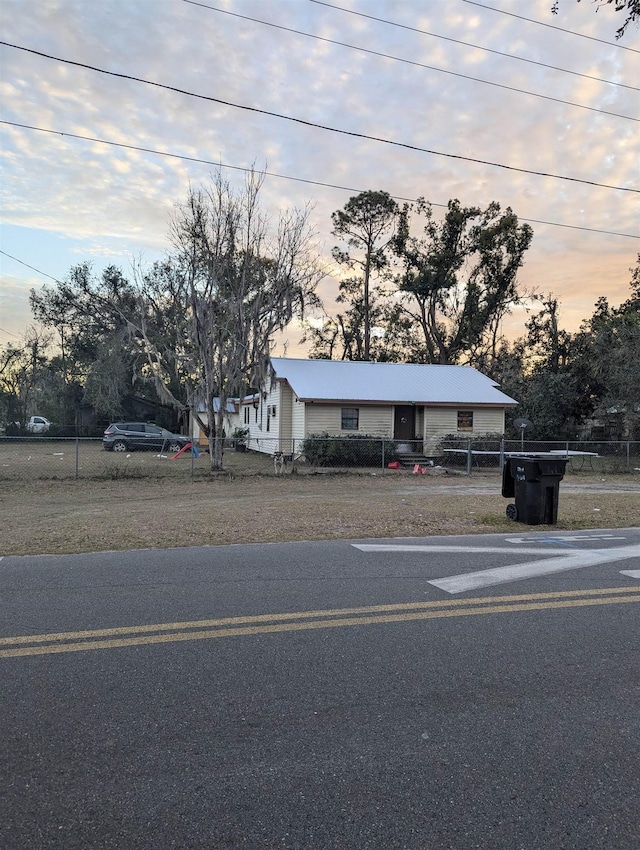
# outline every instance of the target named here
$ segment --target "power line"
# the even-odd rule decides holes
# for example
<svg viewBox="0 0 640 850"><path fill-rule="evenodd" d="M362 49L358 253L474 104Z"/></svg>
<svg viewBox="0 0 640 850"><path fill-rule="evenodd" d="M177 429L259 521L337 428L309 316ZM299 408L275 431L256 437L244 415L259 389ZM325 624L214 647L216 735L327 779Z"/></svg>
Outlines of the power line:
<svg viewBox="0 0 640 850"><path fill-rule="evenodd" d="M363 139L409 150L506 170L603 188L635 193L640 193L639 189L609 185L592 181L512 166L460 155L437 151L406 143L333 127L270 111L191 92L175 87L117 72L109 71L80 62L59 58L43 52L6 42L0 41L2 45L69 65L95 71L108 76L139 82L157 88L173 92L209 102L216 103L249 112L265 115L305 126L355 138Z"/></svg>
<svg viewBox="0 0 640 850"><path fill-rule="evenodd" d="M123 143L106 140L94 137L58 131L0 119L0 124L17 127L23 129L28 129L69 138L73 138L111 146L123 148L181 160L231 169L249 173L252 169L222 163L218 161L199 158ZM266 176L345 191L358 193L363 190L335 184L264 171ZM415 199L398 196L393 196L398 200L413 202ZM435 204L433 205L446 207L446 204Z"/></svg>
<svg viewBox="0 0 640 850"><path fill-rule="evenodd" d="M604 44L610 47L615 47L640 54L640 50L587 35L569 30L544 22L528 18L514 13L488 6L475 0L464 0L462 1L487 10L507 15L513 17L535 24L563 32L572 35Z"/></svg>
<svg viewBox="0 0 640 850"><path fill-rule="evenodd" d="M487 80L400 57L374 50L307 33L288 27L232 12L191 0L182 0L187 3L238 18L285 31L323 42L347 48L378 57L389 59L416 67L433 71L513 92L602 114L633 121L640 122L639 119L562 99L521 89L516 87ZM627 86L633 90L640 91L633 87ZM588 76L579 74L577 76ZM592 77L588 79L598 79Z"/></svg>
<svg viewBox="0 0 640 850"><path fill-rule="evenodd" d="M40 270L35 267L30 265L16 257L11 255L4 251L0 249L0 254L1 254L31 269L39 274L46 276L53 280L57 283L61 283L58 279Z"/></svg>
<svg viewBox="0 0 640 850"><path fill-rule="evenodd" d="M478 45L418 28L359 12L319 0L309 0L311 2L350 14L409 31L490 53L496 55L598 82L636 91L640 90L636 87L625 84L562 68L535 60ZM212 7L194 0L183 0L188 3L250 20L258 20ZM389 57L384 54L379 54L388 58L392 58L398 61L414 64L405 59L396 57ZM365 48L355 47L352 49L363 50ZM279 25L268 23L270 27ZM308 36L319 39L319 36ZM477 82L487 82L482 79ZM531 94L530 92L522 91L526 94ZM333 42L340 45L342 42ZM286 27L278 27L287 30ZM289 30L297 33L297 30ZM478 78L468 77L475 80ZM576 105L569 102L569 105ZM258 23L267 23L262 21ZM298 33L303 35L307 33Z"/></svg>
<svg viewBox="0 0 640 850"><path fill-rule="evenodd" d="M123 143L115 142L98 138L52 130L0 119L0 124L71 138L117 147L190 162L194 162L249 173L252 169L194 157ZM630 234L547 221L518 217L525 222L550 226L634 239L640 239L640 235ZM362 192L362 189L275 173L275 172L264 171L265 176L296 182L358 194ZM412 203L418 199L394 195L396 200ZM449 205L442 203L430 202L432 206L445 208Z"/></svg>
<svg viewBox="0 0 640 850"><path fill-rule="evenodd" d="M7 334L11 336L16 336L14 337L19 338L19 335L0 327L0 332Z"/></svg>

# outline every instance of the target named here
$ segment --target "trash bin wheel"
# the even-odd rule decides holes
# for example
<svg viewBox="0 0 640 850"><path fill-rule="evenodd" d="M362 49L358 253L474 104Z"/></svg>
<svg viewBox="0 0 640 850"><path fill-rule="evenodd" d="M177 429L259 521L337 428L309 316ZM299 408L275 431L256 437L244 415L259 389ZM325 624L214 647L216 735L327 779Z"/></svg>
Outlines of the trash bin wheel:
<svg viewBox="0 0 640 850"><path fill-rule="evenodd" d="M506 515L509 520L515 521L518 517L518 513L517 508L515 504L512 503L507 505L506 510Z"/></svg>

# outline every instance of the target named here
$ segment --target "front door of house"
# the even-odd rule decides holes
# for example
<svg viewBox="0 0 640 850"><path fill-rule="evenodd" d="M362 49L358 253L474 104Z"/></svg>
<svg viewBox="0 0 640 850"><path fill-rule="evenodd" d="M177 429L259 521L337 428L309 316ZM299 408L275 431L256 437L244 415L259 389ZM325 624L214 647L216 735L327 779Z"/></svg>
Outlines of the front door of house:
<svg viewBox="0 0 640 850"><path fill-rule="evenodd" d="M410 406L396 406L394 413L394 440L413 440L415 436L415 406Z"/></svg>

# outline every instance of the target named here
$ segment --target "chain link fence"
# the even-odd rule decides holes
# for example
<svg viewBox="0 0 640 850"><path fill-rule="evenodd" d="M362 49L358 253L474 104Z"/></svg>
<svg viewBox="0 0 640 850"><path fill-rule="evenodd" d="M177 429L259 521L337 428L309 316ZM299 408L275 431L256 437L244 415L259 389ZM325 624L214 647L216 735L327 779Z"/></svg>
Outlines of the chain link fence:
<svg viewBox="0 0 640 850"><path fill-rule="evenodd" d="M583 475L640 473L640 442L600 442L568 441L554 442L513 441L494 439L443 439L427 446L420 440L406 442L367 437L338 437L314 436L303 440L280 440L276 438L249 438L245 441L224 440L223 453L224 474L231 475L325 474L344 471L365 471L388 474L441 472L446 471L472 475L476 472L500 472L505 458L513 454L551 452L568 459L567 474ZM211 474L211 463L207 445L172 454L165 450L113 452L105 450L99 438L57 438L33 437L0 437L0 481L151 478L201 479Z"/></svg>
<svg viewBox="0 0 640 850"><path fill-rule="evenodd" d="M520 440L478 439L464 441L454 440L442 441L441 448L447 465L463 466L471 475L474 470L502 469L504 458L514 454L551 453L568 459L566 473L605 474L640 472L640 442L628 441L613 442L573 441L532 441Z"/></svg>

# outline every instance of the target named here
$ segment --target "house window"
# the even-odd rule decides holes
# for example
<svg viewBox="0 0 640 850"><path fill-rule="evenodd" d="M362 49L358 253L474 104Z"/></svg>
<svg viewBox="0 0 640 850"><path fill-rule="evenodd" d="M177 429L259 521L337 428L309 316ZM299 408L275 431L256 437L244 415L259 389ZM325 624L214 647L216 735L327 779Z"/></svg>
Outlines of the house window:
<svg viewBox="0 0 640 850"><path fill-rule="evenodd" d="M358 430L359 426L359 408L341 408L341 430Z"/></svg>
<svg viewBox="0 0 640 850"><path fill-rule="evenodd" d="M473 431L473 411L467 410L461 410L457 412L457 431Z"/></svg>
<svg viewBox="0 0 640 850"><path fill-rule="evenodd" d="M248 425L250 420L249 419L249 411L251 409L247 406L245 406L244 411L243 420L245 425Z"/></svg>

